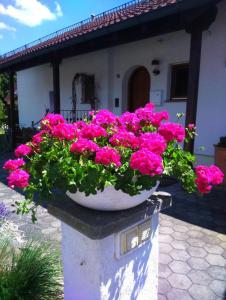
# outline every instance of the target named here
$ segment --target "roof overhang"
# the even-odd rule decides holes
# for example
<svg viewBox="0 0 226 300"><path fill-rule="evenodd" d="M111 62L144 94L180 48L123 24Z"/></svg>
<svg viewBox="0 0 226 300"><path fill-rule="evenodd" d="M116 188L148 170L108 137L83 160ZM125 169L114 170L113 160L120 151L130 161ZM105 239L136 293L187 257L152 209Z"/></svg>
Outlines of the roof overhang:
<svg viewBox="0 0 226 300"><path fill-rule="evenodd" d="M222 0L182 0L175 3L132 18L83 35L75 38L25 55L4 63L0 65L0 72L17 71L50 62L56 59L58 60L106 48L139 40L158 35L185 29L188 23L191 22L194 17L199 15L206 9L210 9Z"/></svg>

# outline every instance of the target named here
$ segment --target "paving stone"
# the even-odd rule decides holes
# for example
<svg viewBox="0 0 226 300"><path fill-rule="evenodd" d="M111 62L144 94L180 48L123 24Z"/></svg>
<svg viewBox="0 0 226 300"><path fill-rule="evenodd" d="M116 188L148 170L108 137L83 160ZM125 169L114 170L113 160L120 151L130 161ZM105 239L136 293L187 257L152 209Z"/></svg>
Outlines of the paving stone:
<svg viewBox="0 0 226 300"><path fill-rule="evenodd" d="M161 278L159 278L158 287L158 293L162 295L166 295L171 289L171 287L168 281L168 280Z"/></svg>
<svg viewBox="0 0 226 300"><path fill-rule="evenodd" d="M188 227L180 225L176 225L173 227L174 231L178 232L185 233L189 230Z"/></svg>
<svg viewBox="0 0 226 300"><path fill-rule="evenodd" d="M203 247L205 244L205 242L200 239L190 238L187 240L187 242L190 246L199 247Z"/></svg>
<svg viewBox="0 0 226 300"><path fill-rule="evenodd" d="M171 257L176 260L181 261L186 261L190 258L189 254L184 250L174 249L170 252Z"/></svg>
<svg viewBox="0 0 226 300"><path fill-rule="evenodd" d="M168 227L173 226L173 222L168 220L166 220L164 219L164 215L161 215L163 219L160 220L160 225L163 226L167 227L168 225Z"/></svg>
<svg viewBox="0 0 226 300"><path fill-rule="evenodd" d="M159 232L163 234L170 234L174 232L172 228L163 226L161 226Z"/></svg>
<svg viewBox="0 0 226 300"><path fill-rule="evenodd" d="M161 264L165 264L168 265L172 260L172 259L168 254L160 253L159 256L159 261Z"/></svg>
<svg viewBox="0 0 226 300"><path fill-rule="evenodd" d="M210 265L209 264L205 259L201 258L192 257L187 261L189 265L190 265L192 269L199 270L207 270Z"/></svg>
<svg viewBox="0 0 226 300"><path fill-rule="evenodd" d="M161 234L159 236L159 242L164 243L168 243L172 242L173 238L169 235Z"/></svg>
<svg viewBox="0 0 226 300"><path fill-rule="evenodd" d="M158 295L158 300L167 300L166 296L159 294Z"/></svg>
<svg viewBox="0 0 226 300"><path fill-rule="evenodd" d="M217 236L213 236L205 235L202 239L205 243L210 244L211 244L215 245L220 243L220 239L217 238Z"/></svg>
<svg viewBox="0 0 226 300"><path fill-rule="evenodd" d="M171 245L166 243L159 243L159 252L162 253L166 253L167 254L168 253L173 249Z"/></svg>
<svg viewBox="0 0 226 300"><path fill-rule="evenodd" d="M186 241L188 239L188 235L186 233L178 232L174 232L171 236L176 240L182 241Z"/></svg>
<svg viewBox="0 0 226 300"><path fill-rule="evenodd" d="M159 277L162 278L167 278L172 272L169 267L165 264L159 263Z"/></svg>
<svg viewBox="0 0 226 300"><path fill-rule="evenodd" d="M169 265L170 269L174 272L180 274L187 274L191 269L191 268L186 262L178 261L172 261Z"/></svg>
<svg viewBox="0 0 226 300"><path fill-rule="evenodd" d="M226 290L226 281L225 281L214 280L210 285L210 287L214 292L217 296L224 298ZM226 280L226 278L224 279Z"/></svg>
<svg viewBox="0 0 226 300"><path fill-rule="evenodd" d="M208 254L205 259L209 262L209 264L217 266L222 266L222 267L226 266L226 261L222 256L213 254Z"/></svg>
<svg viewBox="0 0 226 300"><path fill-rule="evenodd" d="M211 266L208 270L207 272L211 275L213 279L224 280L226 279L226 269L225 267L215 266Z"/></svg>
<svg viewBox="0 0 226 300"><path fill-rule="evenodd" d="M199 247L195 247L189 246L187 249L188 253L193 257L197 257L202 258L206 256L207 254L207 252L203 249Z"/></svg>
<svg viewBox="0 0 226 300"><path fill-rule="evenodd" d="M226 260L226 250L224 250L222 254L222 255Z"/></svg>
<svg viewBox="0 0 226 300"><path fill-rule="evenodd" d="M201 238L205 235L200 231L196 230L192 230L188 232L188 235L193 238Z"/></svg>
<svg viewBox="0 0 226 300"><path fill-rule="evenodd" d="M226 242L226 234L220 234L217 236L221 241Z"/></svg>
<svg viewBox="0 0 226 300"><path fill-rule="evenodd" d="M218 245L206 244L204 247L204 249L208 252L212 254L222 254L224 252L223 248L222 248L219 246Z"/></svg>
<svg viewBox="0 0 226 300"><path fill-rule="evenodd" d="M226 249L226 242L221 242L220 245L223 249Z"/></svg>
<svg viewBox="0 0 226 300"><path fill-rule="evenodd" d="M209 287L205 286L198 285L194 284L189 290L190 295L192 296L194 300L216 300L216 296L212 290Z"/></svg>
<svg viewBox="0 0 226 300"><path fill-rule="evenodd" d="M189 246L187 242L183 241L180 241L174 240L171 242L171 246L176 249L181 250L186 250L188 247Z"/></svg>
<svg viewBox="0 0 226 300"><path fill-rule="evenodd" d="M181 274L179 274L173 273L175 274L171 274L168 278L168 282L169 281L172 287L180 289L188 289L192 284L191 280L185 275Z"/></svg>
<svg viewBox="0 0 226 300"><path fill-rule="evenodd" d="M206 271L196 270L192 270L188 273L188 277L192 280L193 283L201 285L209 285L212 280L212 279L208 274Z"/></svg>
<svg viewBox="0 0 226 300"><path fill-rule="evenodd" d="M167 295L167 299L170 300L193 300L191 296L190 296L188 291L179 289L172 288L170 292Z"/></svg>

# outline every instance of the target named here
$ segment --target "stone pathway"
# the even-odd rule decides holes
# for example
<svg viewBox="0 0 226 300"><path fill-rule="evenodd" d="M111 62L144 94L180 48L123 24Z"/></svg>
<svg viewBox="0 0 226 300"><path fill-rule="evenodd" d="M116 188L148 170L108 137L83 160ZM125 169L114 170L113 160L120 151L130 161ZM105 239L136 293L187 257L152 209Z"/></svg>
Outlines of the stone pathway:
<svg viewBox="0 0 226 300"><path fill-rule="evenodd" d="M194 195L187 195L176 185L164 189L173 194L173 206L165 211L160 216L160 253L159 276L159 291L158 300L226 300L226 189L216 190L209 195L202 198ZM25 233L27 237L31 237L40 238L51 242L55 248L59 248L61 236L60 229L60 223L56 219L49 215L45 209L41 208L38 212L38 223L33 225L28 217L20 217L12 214L11 217ZM11 204L16 200L20 200L24 197L19 193L8 188L5 183L5 175L0 169L0 202L4 202L12 210Z"/></svg>

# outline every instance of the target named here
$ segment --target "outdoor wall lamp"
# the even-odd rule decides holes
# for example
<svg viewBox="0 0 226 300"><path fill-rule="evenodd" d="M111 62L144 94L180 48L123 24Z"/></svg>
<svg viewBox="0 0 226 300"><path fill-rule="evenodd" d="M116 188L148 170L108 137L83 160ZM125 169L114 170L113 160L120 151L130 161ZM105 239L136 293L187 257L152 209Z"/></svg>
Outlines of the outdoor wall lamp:
<svg viewBox="0 0 226 300"><path fill-rule="evenodd" d="M153 67L152 73L156 76L160 74L160 61L158 59L154 59L153 61L152 59L152 69Z"/></svg>

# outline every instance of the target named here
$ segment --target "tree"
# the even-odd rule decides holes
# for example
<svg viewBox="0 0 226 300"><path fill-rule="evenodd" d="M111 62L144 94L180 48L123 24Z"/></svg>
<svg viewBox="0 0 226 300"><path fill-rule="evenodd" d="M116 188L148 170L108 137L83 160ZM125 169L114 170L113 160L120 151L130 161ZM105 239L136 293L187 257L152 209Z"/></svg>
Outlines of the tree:
<svg viewBox="0 0 226 300"><path fill-rule="evenodd" d="M0 127L4 121L5 122L6 118L7 119L6 107L5 98L8 94L9 90L9 78L7 74L0 74Z"/></svg>

